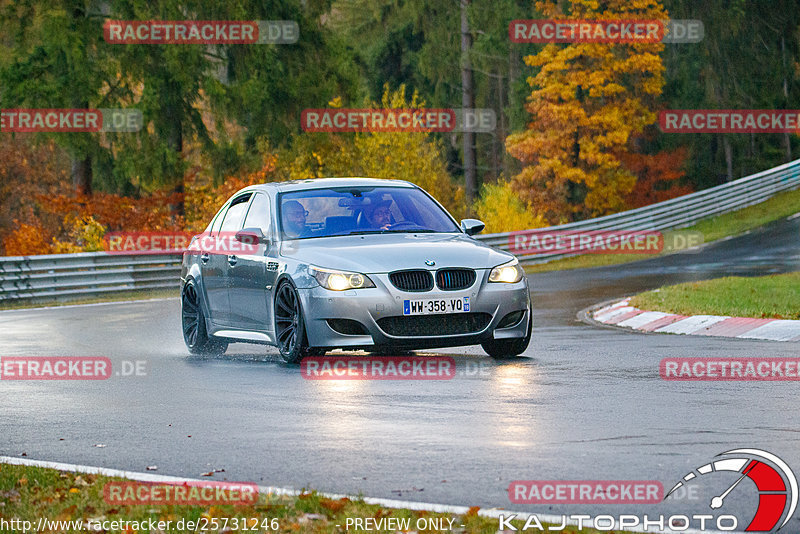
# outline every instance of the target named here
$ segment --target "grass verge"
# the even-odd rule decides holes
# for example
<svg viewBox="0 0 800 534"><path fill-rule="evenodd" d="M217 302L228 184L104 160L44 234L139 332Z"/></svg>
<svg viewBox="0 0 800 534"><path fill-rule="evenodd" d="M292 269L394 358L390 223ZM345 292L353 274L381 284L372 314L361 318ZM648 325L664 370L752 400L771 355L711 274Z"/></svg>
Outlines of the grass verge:
<svg viewBox="0 0 800 534"><path fill-rule="evenodd" d="M680 230L688 232L701 232L705 243L715 241L729 236L733 236L800 212L800 189L796 190L783 192L763 202L740 210L705 219L690 227ZM586 268L612 265L647 259L653 256L612 254L585 254L536 265L526 266L525 270L529 273Z"/></svg>
<svg viewBox="0 0 800 534"><path fill-rule="evenodd" d="M800 271L786 274L757 277L727 277L704 281L667 286L640 294L631 299L631 305L643 310L690 315L704 314L743 317L789 319L800 320Z"/></svg>
<svg viewBox="0 0 800 534"><path fill-rule="evenodd" d="M100 296L61 301L46 301L34 302L30 301L0 300L0 310L23 309L43 307L53 307L70 305L128 301L133 300L141 300L167 298L176 298L180 296L179 288L173 289L155 290L123 291L111 293Z"/></svg>
<svg viewBox="0 0 800 534"><path fill-rule="evenodd" d="M357 528L346 529L347 519L369 519L377 521L387 518L409 519L409 530L420 532L441 532L440 528L418 528L437 524L431 519L442 519L450 532L492 534L498 532L499 520L478 515L478 507L470 508L468 514L458 515L382 507L359 500L325 498L315 492L304 493L296 497L269 495L259 495L256 503L244 505L128 505L110 504L105 501L103 488L107 482L121 479L59 471L45 468L0 464L0 520L27 520L35 527L41 517L51 521L80 522L85 532L98 532L86 525L114 527L110 522L102 526L102 521L129 521L116 525L124 528L108 528L102 532L123 532L127 534L151 531L148 526L141 528L143 522L165 522L151 532L185 532L191 530L202 532L280 532L287 533L310 532L314 533L365 532ZM81 532L64 523L57 526L50 523L49 530L57 532ZM397 528L369 529L369 532L397 532ZM597 530L584 528L580 533L597 534ZM188 521L194 522L197 529L185 528ZM568 527L561 532L575 533L577 529ZM512 521L519 530L525 522ZM234 529L234 517L241 523ZM184 529L177 529L182 519Z"/></svg>

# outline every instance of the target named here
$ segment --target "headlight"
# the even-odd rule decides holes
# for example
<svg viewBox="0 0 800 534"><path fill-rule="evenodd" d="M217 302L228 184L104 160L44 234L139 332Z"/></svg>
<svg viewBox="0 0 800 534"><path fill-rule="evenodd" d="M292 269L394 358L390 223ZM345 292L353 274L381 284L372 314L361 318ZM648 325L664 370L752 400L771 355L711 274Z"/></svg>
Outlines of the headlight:
<svg viewBox="0 0 800 534"><path fill-rule="evenodd" d="M515 257L513 260L492 269L489 276L489 282L510 283L515 283L520 281L524 275L524 271L519 264L518 260Z"/></svg>
<svg viewBox="0 0 800 534"><path fill-rule="evenodd" d="M310 267L309 272L314 276L321 286L329 290L340 291L351 289L370 288L375 287L374 283L364 274L351 272L331 270L317 267Z"/></svg>

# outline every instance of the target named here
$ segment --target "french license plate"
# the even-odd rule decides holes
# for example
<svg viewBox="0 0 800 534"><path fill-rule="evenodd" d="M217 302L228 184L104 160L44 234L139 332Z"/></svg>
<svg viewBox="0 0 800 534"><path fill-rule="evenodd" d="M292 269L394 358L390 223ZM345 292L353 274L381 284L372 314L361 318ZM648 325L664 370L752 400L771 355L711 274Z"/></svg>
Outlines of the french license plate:
<svg viewBox="0 0 800 534"><path fill-rule="evenodd" d="M420 300L404 300L403 307L403 315L420 315L470 312L470 302L469 297L456 297L454 298L428 299Z"/></svg>

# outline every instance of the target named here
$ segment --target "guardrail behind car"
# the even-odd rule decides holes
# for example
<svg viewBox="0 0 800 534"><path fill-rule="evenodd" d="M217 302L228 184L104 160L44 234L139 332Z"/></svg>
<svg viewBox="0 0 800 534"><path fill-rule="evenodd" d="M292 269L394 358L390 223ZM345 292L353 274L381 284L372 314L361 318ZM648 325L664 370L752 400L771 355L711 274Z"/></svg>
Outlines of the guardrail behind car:
<svg viewBox="0 0 800 534"><path fill-rule="evenodd" d="M176 255L126 255L95 252L87 253L29 256L0 257L0 302L9 300L28 301L66 300L104 295L110 293L144 290L179 288L181 257Z"/></svg>
<svg viewBox="0 0 800 534"><path fill-rule="evenodd" d="M128 291L179 288L181 258L177 255L108 254L103 252L70 254L10 257L0 257L0 302L9 300L30 302L51 300L62 301ZM715 187L655 204L602 217L550 227L546 231L557 230L631 230L654 231L687 227L704 218L736 210L762 202L778 193L800 187L800 159L792 162ZM508 251L510 238L515 233L498 233L476 236L477 239L497 248ZM540 263L575 254L534 254L518 256L522 264Z"/></svg>
<svg viewBox="0 0 800 534"><path fill-rule="evenodd" d="M573 230L591 231L598 230L630 230L653 231L682 228L690 226L704 218L740 209L765 201L779 192L800 188L800 159L789 163L721 185L651 205L606 216L539 229L536 231ZM492 246L509 251L509 238L517 232L482 235L476 237ZM540 263L575 254L538 254L525 256L517 255L522 264Z"/></svg>

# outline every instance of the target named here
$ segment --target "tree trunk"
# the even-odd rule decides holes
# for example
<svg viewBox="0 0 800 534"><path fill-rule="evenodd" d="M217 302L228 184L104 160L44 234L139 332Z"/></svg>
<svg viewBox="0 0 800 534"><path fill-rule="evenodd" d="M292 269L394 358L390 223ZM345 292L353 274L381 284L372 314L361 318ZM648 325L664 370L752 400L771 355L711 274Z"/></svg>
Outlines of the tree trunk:
<svg viewBox="0 0 800 534"><path fill-rule="evenodd" d="M723 144L726 163L727 173L727 181L729 182L733 180L733 160L732 149L729 138L727 136L723 136Z"/></svg>
<svg viewBox="0 0 800 534"><path fill-rule="evenodd" d="M781 45L783 69L783 82L784 108L788 108L789 98L787 73L785 42L784 35L781 38ZM790 134L787 132L783 132L783 139L786 152L786 162L792 161L792 154Z"/></svg>
<svg viewBox="0 0 800 534"><path fill-rule="evenodd" d="M516 47L510 45L509 50L508 82L506 85L506 102L508 102L510 107L515 98L514 88L519 75L520 56ZM504 170L509 179L521 171L521 165L518 159L511 156L505 148L506 136L510 134L514 126L511 122L511 117L503 114L503 119L508 121L503 123L503 136L502 141L504 148Z"/></svg>
<svg viewBox="0 0 800 534"><path fill-rule="evenodd" d="M499 129L497 138L495 139L495 143L498 144L502 155L502 162L499 162L500 167L499 172L504 173L506 178L509 178L506 165L505 165L507 153L505 150L505 141L507 134L505 108L504 90L505 90L504 78L498 68L498 129Z"/></svg>
<svg viewBox="0 0 800 534"><path fill-rule="evenodd" d="M74 191L78 194L87 196L92 194L92 160L90 155L83 158L71 158L71 177Z"/></svg>
<svg viewBox="0 0 800 534"><path fill-rule="evenodd" d="M472 44L472 40L468 25L467 9L471 0L461 0L460 4L461 26L461 67L462 89L462 108L467 109L474 109L474 94L471 64L469 55ZM472 213L474 201L477 195L476 162L475 144L474 140L475 136L474 132L463 131L463 163L466 199L466 211L468 215Z"/></svg>
<svg viewBox="0 0 800 534"><path fill-rule="evenodd" d="M183 118L180 106L180 101L176 98L170 107L167 111L166 115L169 121L169 128L167 140L168 146L180 156L183 148L183 132L182 134ZM185 207L184 198L182 195L180 199L173 207L172 212L174 216L185 217ZM185 192L184 179L184 175L176 176L177 182L173 192L182 194ZM176 95L180 92L176 89Z"/></svg>

